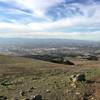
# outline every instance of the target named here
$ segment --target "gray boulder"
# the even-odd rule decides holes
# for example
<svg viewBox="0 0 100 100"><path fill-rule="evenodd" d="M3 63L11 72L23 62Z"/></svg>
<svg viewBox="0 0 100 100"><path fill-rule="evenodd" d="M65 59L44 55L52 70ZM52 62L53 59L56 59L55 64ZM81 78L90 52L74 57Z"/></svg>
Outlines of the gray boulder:
<svg viewBox="0 0 100 100"><path fill-rule="evenodd" d="M36 95L32 97L31 100L42 100L42 96L40 95Z"/></svg>
<svg viewBox="0 0 100 100"><path fill-rule="evenodd" d="M72 75L71 74L70 79L73 83L76 82L81 81L79 82L86 81L86 78L84 73L78 73L80 74Z"/></svg>
<svg viewBox="0 0 100 100"><path fill-rule="evenodd" d="M76 77L77 81L82 81L80 82L85 81L86 81L86 78L84 73L79 73L81 74L77 74Z"/></svg>

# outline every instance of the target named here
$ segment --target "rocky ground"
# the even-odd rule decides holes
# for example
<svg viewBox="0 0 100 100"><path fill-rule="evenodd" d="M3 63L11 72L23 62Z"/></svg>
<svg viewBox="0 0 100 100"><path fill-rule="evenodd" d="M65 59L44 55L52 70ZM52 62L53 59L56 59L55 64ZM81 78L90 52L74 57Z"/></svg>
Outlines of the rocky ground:
<svg viewBox="0 0 100 100"><path fill-rule="evenodd" d="M70 58L69 60L73 62L75 64L73 65L59 64L55 63L47 62L39 60L35 60L27 58L20 57L4 56L0 56L0 100L100 100L100 60L95 61L91 60L84 59L78 58ZM79 76L82 74L80 73L85 74L80 78L83 80L80 80ZM85 77L85 81L84 79Z"/></svg>
<svg viewBox="0 0 100 100"><path fill-rule="evenodd" d="M88 89L86 89L85 98L87 100L100 100L100 77L95 77L87 84L86 88Z"/></svg>

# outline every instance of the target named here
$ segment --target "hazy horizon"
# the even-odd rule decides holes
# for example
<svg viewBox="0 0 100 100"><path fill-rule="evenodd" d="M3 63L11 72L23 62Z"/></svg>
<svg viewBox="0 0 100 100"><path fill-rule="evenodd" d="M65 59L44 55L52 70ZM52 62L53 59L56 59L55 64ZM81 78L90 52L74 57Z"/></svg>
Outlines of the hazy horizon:
<svg viewBox="0 0 100 100"><path fill-rule="evenodd" d="M100 40L94 40L82 39L78 39L64 38L59 38L51 37L53 38L47 37L49 38L45 37L47 38L41 37L43 38L35 37L27 37L29 38L25 37L0 37L0 39L5 40L9 39L9 40L13 39L12 40L16 39L17 40L24 40L22 39L31 40L64 40L69 41L67 40L78 41L83 41L87 42L85 41L96 42L100 42Z"/></svg>

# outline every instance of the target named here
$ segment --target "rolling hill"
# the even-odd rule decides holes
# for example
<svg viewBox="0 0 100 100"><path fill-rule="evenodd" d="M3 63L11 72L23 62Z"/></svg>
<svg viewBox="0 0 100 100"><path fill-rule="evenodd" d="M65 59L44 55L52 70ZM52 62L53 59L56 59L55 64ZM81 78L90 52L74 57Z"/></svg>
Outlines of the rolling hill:
<svg viewBox="0 0 100 100"><path fill-rule="evenodd" d="M24 98L30 98L35 95L37 94L42 95L43 100L85 100L84 98L88 99L86 100L91 100L91 98L95 98L92 100L99 100L100 98L99 92L100 84L98 83L100 79L100 60L96 61L89 61L85 59L81 59L77 58L70 59L76 64L74 65L67 65L54 63L37 60L29 58L19 57L11 56L7 56L1 55L0 58L0 97L2 97L4 96L8 98L8 100L18 100L27 100ZM86 81L87 79L89 83L83 82L82 83L78 82L76 85L76 87L71 86L71 84L69 78L72 75L76 73L81 73L79 72L84 72L86 76ZM87 93L87 92L91 94L90 95L86 95ZM22 97L21 93L25 93L24 94ZM93 90L94 90L94 92L90 92ZM96 93L96 94L94 97L93 95ZM90 90L90 86L91 86L91 91ZM94 85L97 84L96 86Z"/></svg>

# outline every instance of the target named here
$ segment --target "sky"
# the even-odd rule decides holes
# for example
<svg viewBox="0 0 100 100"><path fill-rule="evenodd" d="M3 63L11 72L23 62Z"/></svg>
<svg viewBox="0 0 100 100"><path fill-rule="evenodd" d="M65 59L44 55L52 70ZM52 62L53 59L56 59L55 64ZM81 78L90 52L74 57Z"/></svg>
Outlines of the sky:
<svg viewBox="0 0 100 100"><path fill-rule="evenodd" d="M95 40L100 41L100 0L0 0L0 37L16 38L58 38L71 39L90 40Z"/></svg>

